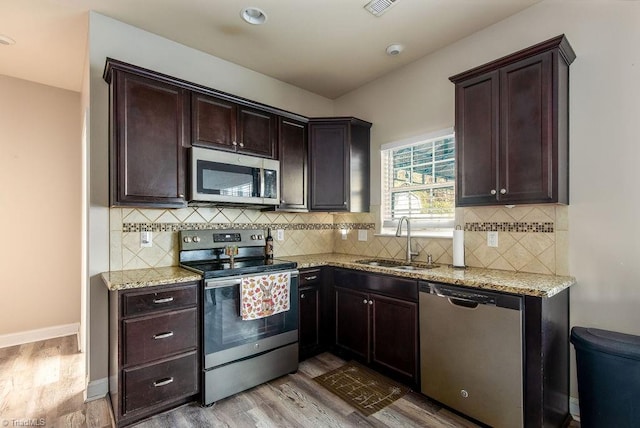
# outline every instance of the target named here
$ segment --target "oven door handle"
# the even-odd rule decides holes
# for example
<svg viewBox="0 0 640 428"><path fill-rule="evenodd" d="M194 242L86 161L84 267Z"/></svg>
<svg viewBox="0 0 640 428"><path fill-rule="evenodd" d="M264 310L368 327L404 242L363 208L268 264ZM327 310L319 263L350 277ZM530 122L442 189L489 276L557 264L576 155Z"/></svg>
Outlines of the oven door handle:
<svg viewBox="0 0 640 428"><path fill-rule="evenodd" d="M232 280L213 280L205 281L205 290L214 289L224 287L228 287L237 285L241 285L242 281L242 279L234 279Z"/></svg>

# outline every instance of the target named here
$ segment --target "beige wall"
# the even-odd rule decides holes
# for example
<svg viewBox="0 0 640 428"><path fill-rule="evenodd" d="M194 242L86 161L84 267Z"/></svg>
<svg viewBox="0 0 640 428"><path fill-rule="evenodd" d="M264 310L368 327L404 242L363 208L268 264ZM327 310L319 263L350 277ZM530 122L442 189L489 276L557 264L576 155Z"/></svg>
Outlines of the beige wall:
<svg viewBox="0 0 640 428"><path fill-rule="evenodd" d="M3 250L0 259L0 335L18 333L80 322L81 190L80 97L78 93L0 75L0 182L2 186L0 193L0 222L3 226L2 237Z"/></svg>
<svg viewBox="0 0 640 428"><path fill-rule="evenodd" d="M452 126L454 122L454 86L448 80L449 76L563 33L567 36L578 57L570 68L570 205L563 220L563 246L568 246L569 273L577 278L578 283L571 291L571 324L603 328L640 335L640 262L640 235L636 224L640 214L638 163L640 156L636 125L640 114L640 84L638 68L640 61L640 2L611 0L603 1L547 0L346 95L336 101L336 114L353 114L374 123L372 135L372 157L374 164L379 164L379 146L384 143ZM372 204L380 204L380 169L372 170ZM575 371L572 367L572 395L576 397Z"/></svg>

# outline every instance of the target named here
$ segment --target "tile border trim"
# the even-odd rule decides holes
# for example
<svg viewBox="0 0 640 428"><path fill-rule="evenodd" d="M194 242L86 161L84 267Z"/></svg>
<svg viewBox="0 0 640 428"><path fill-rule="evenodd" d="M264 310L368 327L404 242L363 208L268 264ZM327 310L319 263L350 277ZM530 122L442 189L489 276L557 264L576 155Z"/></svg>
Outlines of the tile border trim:
<svg viewBox="0 0 640 428"><path fill-rule="evenodd" d="M307 224L299 223L203 223L128 223L126 222L122 224L122 232L139 232L143 231L160 232L174 232L182 230L208 230L231 229L262 229L266 230L267 228L289 230L339 230L344 229L351 230L360 229L375 230L375 223L311 223Z"/></svg>
<svg viewBox="0 0 640 428"><path fill-rule="evenodd" d="M554 233L555 226L553 222L470 222L464 224L464 231L479 232L495 231L500 232L517 232L540 233Z"/></svg>

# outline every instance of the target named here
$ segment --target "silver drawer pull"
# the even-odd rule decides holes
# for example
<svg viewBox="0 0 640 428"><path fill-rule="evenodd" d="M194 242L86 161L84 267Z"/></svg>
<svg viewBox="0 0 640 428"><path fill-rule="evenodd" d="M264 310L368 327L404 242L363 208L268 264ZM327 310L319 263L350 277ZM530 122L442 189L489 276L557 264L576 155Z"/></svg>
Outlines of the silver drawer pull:
<svg viewBox="0 0 640 428"><path fill-rule="evenodd" d="M315 275L307 277L303 278L307 281L309 281L317 279L317 276Z"/></svg>
<svg viewBox="0 0 640 428"><path fill-rule="evenodd" d="M153 339L157 339L155 340L161 339L168 338L174 335L174 332L172 331L168 331L170 332L161 333L153 335Z"/></svg>
<svg viewBox="0 0 640 428"><path fill-rule="evenodd" d="M168 298L154 299L153 302L155 304L160 304L172 302L174 299L174 297L166 297Z"/></svg>
<svg viewBox="0 0 640 428"><path fill-rule="evenodd" d="M161 387L169 384L173 382L174 381L173 377L169 377L169 378L162 379L157 381L154 381L153 384L154 387Z"/></svg>

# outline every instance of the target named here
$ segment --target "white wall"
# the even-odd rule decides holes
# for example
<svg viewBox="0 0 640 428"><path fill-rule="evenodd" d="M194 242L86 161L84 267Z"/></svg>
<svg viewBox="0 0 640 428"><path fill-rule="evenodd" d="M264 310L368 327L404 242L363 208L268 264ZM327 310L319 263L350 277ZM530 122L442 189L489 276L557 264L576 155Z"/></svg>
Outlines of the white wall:
<svg viewBox="0 0 640 428"><path fill-rule="evenodd" d="M6 344L21 343L20 336L32 331L74 324L75 331L80 320L80 298L79 294L80 272L81 165L80 122L79 118L80 98L78 93L6 76L0 76L0 184L0 222L3 226L2 237L3 250L0 259L0 336L9 335L13 338ZM47 331L40 334L25 336L32 339L47 337Z"/></svg>
<svg viewBox="0 0 640 428"><path fill-rule="evenodd" d="M379 165L379 144L452 126L454 122L454 86L447 80L450 76L562 33L566 34L578 57L570 68L570 188L569 227L569 270L579 283L571 289L571 325L590 326L640 335L640 236L639 227L640 209L638 164L640 152L636 127L640 116L640 2L613 0L547 0L346 95L336 100L336 113L354 115L374 123L372 131L372 163ZM372 170L372 204L380 204L380 182L379 169ZM572 354L572 395L577 396L574 361Z"/></svg>
<svg viewBox="0 0 640 428"><path fill-rule="evenodd" d="M171 41L96 13L91 12L89 16L89 41L90 143L90 164L89 263L90 291L88 296L90 333L89 346L89 382L99 382L107 377L108 337L107 312L107 292L99 277L100 273L109 270L108 152L108 86L102 78L106 58L110 57L195 83L230 93L282 109L308 116L329 116L333 114L333 102L327 99L269 77Z"/></svg>

